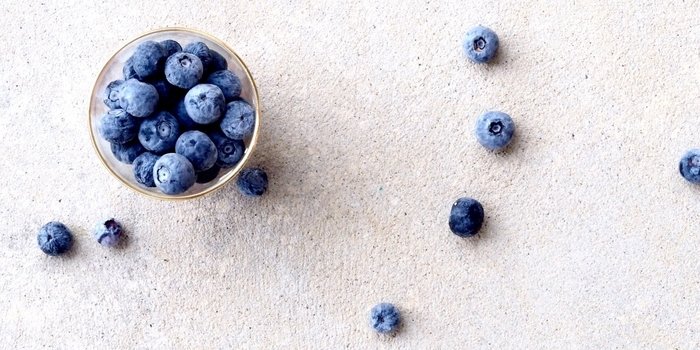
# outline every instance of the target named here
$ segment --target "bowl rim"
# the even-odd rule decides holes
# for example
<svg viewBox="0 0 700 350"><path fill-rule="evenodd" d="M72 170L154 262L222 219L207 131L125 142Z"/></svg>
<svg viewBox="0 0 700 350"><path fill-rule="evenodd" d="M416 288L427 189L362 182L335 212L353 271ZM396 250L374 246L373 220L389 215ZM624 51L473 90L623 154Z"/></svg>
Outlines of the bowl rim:
<svg viewBox="0 0 700 350"><path fill-rule="evenodd" d="M214 192L222 188L235 178L244 167L249 160L253 153L259 137L261 120L261 108L259 92L256 84L248 67L238 54L223 41L205 32L195 29L180 27L164 27L145 32L129 41L111 55L99 73L93 86L91 96L88 103L88 127L92 145L95 152L97 154L101 164L116 178L124 185L137 193L153 198L172 201L179 201L197 198ZM127 47L151 35L164 32L181 32L205 38L210 41L213 42L232 53L244 71L246 76L251 83L253 96L255 103L255 125L251 139L243 157L236 166L232 169L215 185L207 188L200 192L186 195L178 195L172 196L157 192L148 191L124 179L112 169L98 147L95 133L92 126L92 111L93 101L96 97L98 83L102 80L108 68L109 63L113 61L117 55Z"/></svg>

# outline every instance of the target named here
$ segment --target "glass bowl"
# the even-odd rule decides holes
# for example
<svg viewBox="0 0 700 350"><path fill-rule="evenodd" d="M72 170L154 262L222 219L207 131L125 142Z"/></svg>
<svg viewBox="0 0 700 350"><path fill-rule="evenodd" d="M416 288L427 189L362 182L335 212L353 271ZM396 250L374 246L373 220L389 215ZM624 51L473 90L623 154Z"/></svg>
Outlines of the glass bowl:
<svg viewBox="0 0 700 350"><path fill-rule="evenodd" d="M255 148L259 135L261 116L259 97L256 85L250 72L245 64L236 53L223 42L208 34L191 29L181 28L163 28L146 33L131 41L115 53L109 60L99 74L95 83L90 100L89 119L90 136L97 155L108 171L127 187L141 194L161 199L180 200L195 198L212 192L221 188L241 171L249 160ZM123 79L122 67L140 43L149 40L160 42L167 39L177 40L183 47L192 41L202 41L211 49L220 53L228 61L228 69L237 75L241 81L242 89L240 97L251 105L255 112L255 125L253 135L244 141L246 147L243 157L235 167L222 169L216 179L204 184L197 183L185 192L177 195L168 195L161 192L156 188L148 188L138 183L134 178L132 165L122 163L115 158L111 151L109 142L103 139L99 134L97 127L99 118L110 109L103 103L103 94L107 85L114 80Z"/></svg>

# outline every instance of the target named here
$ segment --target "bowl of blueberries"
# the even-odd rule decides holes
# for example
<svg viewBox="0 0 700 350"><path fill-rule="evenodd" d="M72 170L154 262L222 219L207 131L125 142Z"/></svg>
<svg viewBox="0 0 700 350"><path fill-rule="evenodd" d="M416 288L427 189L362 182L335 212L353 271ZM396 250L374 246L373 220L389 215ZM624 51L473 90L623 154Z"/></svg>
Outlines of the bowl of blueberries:
<svg viewBox="0 0 700 350"><path fill-rule="evenodd" d="M89 123L92 142L100 160L112 174L128 187L140 193L162 199L186 199L198 197L218 189L237 176L250 158L259 135L261 113L258 91L250 72L238 55L223 42L205 33L183 28L166 28L147 33L128 43L111 57L96 79L90 102Z"/></svg>

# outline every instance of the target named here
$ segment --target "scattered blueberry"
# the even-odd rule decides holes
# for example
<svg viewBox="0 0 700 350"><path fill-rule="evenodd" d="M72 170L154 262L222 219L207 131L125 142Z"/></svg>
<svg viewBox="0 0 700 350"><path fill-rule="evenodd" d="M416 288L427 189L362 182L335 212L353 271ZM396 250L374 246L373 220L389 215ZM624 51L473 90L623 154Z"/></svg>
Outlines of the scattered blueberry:
<svg viewBox="0 0 700 350"><path fill-rule="evenodd" d="M209 137L201 131L192 130L183 133L178 139L175 147L176 153L185 156L190 162L196 172L204 171L214 166L217 160L217 148Z"/></svg>
<svg viewBox="0 0 700 350"><path fill-rule="evenodd" d="M220 125L221 129L226 136L232 139L242 140L253 133L255 126L255 112L251 106L247 102L240 100L229 102L226 108L226 113Z"/></svg>
<svg viewBox="0 0 700 350"><path fill-rule="evenodd" d="M100 222L95 228L93 232L94 237L98 243L104 246L113 247L117 245L123 235L123 231L121 226L118 222L113 219L110 219L103 222Z"/></svg>
<svg viewBox="0 0 700 350"><path fill-rule="evenodd" d="M499 44L498 36L491 29L481 26L477 26L468 31L464 43L464 50L469 59L477 63L485 63L491 60L496 55Z"/></svg>
<svg viewBox="0 0 700 350"><path fill-rule="evenodd" d="M241 82L239 78L232 72L228 70L219 70L221 71L216 71L210 74L206 80L207 83L215 85L219 87L222 91L226 100L229 101L239 96L241 92Z"/></svg>
<svg viewBox="0 0 700 350"><path fill-rule="evenodd" d="M400 323L401 319L399 310L391 303L379 303L372 308L370 312L370 324L375 331L385 334L396 331Z"/></svg>
<svg viewBox="0 0 700 350"><path fill-rule="evenodd" d="M167 57L163 48L159 43L152 41L144 41L137 46L134 53L131 58L134 71L140 79L145 79L155 75L162 71L162 65Z"/></svg>
<svg viewBox="0 0 700 350"><path fill-rule="evenodd" d="M210 49L210 55L212 59L212 61L209 67L209 71L213 72L227 69L227 62L225 58L219 53L217 51L213 50Z"/></svg>
<svg viewBox="0 0 700 350"><path fill-rule="evenodd" d="M135 140L125 144L118 144L112 143L110 146L112 152L115 158L121 162L128 164L132 164L135 159L147 150L136 140Z"/></svg>
<svg viewBox="0 0 700 350"><path fill-rule="evenodd" d="M239 140L234 140L227 137L220 131L214 131L209 133L210 138L216 147L218 156L217 158L216 165L222 168L229 168L235 166L243 157L245 150L245 145L243 141Z"/></svg>
<svg viewBox="0 0 700 350"><path fill-rule="evenodd" d="M182 51L182 47L181 46L178 42L174 40L169 39L167 40L161 41L160 44L164 52L166 57L168 57L178 52Z"/></svg>
<svg viewBox="0 0 700 350"><path fill-rule="evenodd" d="M116 80L109 83L105 90L104 95L104 103L111 109L121 108L120 107L119 101L120 97L120 89L124 82L123 80Z"/></svg>
<svg viewBox="0 0 700 350"><path fill-rule="evenodd" d="M700 183L700 149L691 149L684 154L680 161L679 168L681 175L688 181L692 183Z"/></svg>
<svg viewBox="0 0 700 350"><path fill-rule="evenodd" d="M138 76L135 71L133 67L133 62L132 58L130 58L125 62L122 72L123 70L124 79L125 81L131 79L138 79Z"/></svg>
<svg viewBox="0 0 700 350"><path fill-rule="evenodd" d="M157 160L159 159L159 156L150 152L145 152L134 159L133 164L133 169L134 177L138 183L147 187L155 187L155 183L153 177L153 169Z"/></svg>
<svg viewBox="0 0 700 350"><path fill-rule="evenodd" d="M515 124L508 114L500 112L491 111L480 116L477 120L475 133L478 141L482 146L490 150L499 150L505 148L510 142L515 131Z"/></svg>
<svg viewBox="0 0 700 350"><path fill-rule="evenodd" d="M141 82L135 79L128 79L121 87L120 106L130 114L136 117L146 117L152 114L157 106L159 97L157 89L153 86L149 84Z"/></svg>
<svg viewBox="0 0 700 350"><path fill-rule="evenodd" d="M187 113L184 99L179 101L178 101L173 111L181 127L188 129L193 129L199 125L191 119Z"/></svg>
<svg viewBox="0 0 700 350"><path fill-rule="evenodd" d="M241 172L237 180L237 185L241 193L247 196L261 196L266 192L268 184L268 177L264 170L257 168L247 168Z"/></svg>
<svg viewBox="0 0 700 350"><path fill-rule="evenodd" d="M159 158L156 162L153 171L153 177L156 185L164 194L174 195L182 193L186 191L195 183L196 179L195 171L191 163L184 156L174 153L168 153Z"/></svg>
<svg viewBox="0 0 700 350"><path fill-rule="evenodd" d="M218 175L221 168L220 167L215 165L209 169L201 172L197 173L197 177L196 182L202 184L208 183L214 180Z"/></svg>
<svg viewBox="0 0 700 350"><path fill-rule="evenodd" d="M193 121L199 124L208 124L213 123L220 119L226 108L224 95L220 88L211 84L198 84L188 91L185 97L185 105L187 113Z"/></svg>
<svg viewBox="0 0 700 350"><path fill-rule="evenodd" d="M203 65L205 73L211 71L211 67L213 60L211 53L208 47L205 43L201 42L192 42L184 47L183 51L189 53L196 55L201 61Z"/></svg>
<svg viewBox="0 0 700 350"><path fill-rule="evenodd" d="M166 111L162 111L157 113L153 116L146 119L142 122L139 131L138 138L141 143L147 150L160 154L168 152L173 150L178 137L180 136L179 124L176 118Z"/></svg>
<svg viewBox="0 0 700 350"><path fill-rule="evenodd" d="M482 205L474 199L465 197L457 200L452 207L449 219L449 226L453 233L462 237L470 237L477 234L483 223L484 213Z"/></svg>
<svg viewBox="0 0 700 350"><path fill-rule="evenodd" d="M204 69L201 60L194 54L182 52L178 52L168 58L165 64L165 76L168 82L175 86L185 89L189 89L196 85L198 81L202 78Z"/></svg>
<svg viewBox="0 0 700 350"><path fill-rule="evenodd" d="M124 144L134 139L138 133L139 124L135 118L122 109L114 109L109 111L99 119L98 126L98 131L103 138L111 143Z"/></svg>
<svg viewBox="0 0 700 350"><path fill-rule="evenodd" d="M73 237L71 232L66 226L59 222L49 222L40 228L37 238L40 249L47 255L56 256L65 253L72 247L73 241Z"/></svg>

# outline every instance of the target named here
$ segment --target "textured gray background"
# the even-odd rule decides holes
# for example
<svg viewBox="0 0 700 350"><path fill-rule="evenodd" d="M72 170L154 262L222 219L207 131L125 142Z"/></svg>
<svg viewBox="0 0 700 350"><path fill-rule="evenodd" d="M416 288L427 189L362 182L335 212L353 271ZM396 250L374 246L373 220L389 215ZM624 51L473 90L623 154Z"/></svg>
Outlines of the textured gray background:
<svg viewBox="0 0 700 350"><path fill-rule="evenodd" d="M2 51L0 63L0 131L3 183L0 187L0 348L319 348L684 348L700 347L700 187L688 184L678 175L677 161L687 148L700 146L700 3L696 1L504 1L269 1L152 3L148 1L3 1L0 5ZM260 87L264 112L263 135L253 162L267 168L271 177L270 192L261 199L242 199L231 185L211 196L182 203L161 202L132 193L106 172L92 150L87 131L88 98L96 76L113 51L138 34L161 26L185 26L206 30L233 46L250 67ZM512 114L519 132L509 152L497 156L479 147L471 133L476 116L491 108ZM447 218L452 201L463 194L481 199L488 217L480 239L462 240L448 232ZM479 23L493 27L503 42L496 65L475 66L462 57L461 38L468 28ZM49 220L63 220L77 235L76 249L67 257L49 258L37 248L35 234ZM406 321L397 337L378 337L367 326L368 309L381 299L397 303ZM103 249L87 233L104 216L117 216L129 230L129 245L121 250Z"/></svg>

